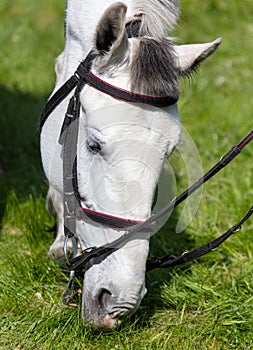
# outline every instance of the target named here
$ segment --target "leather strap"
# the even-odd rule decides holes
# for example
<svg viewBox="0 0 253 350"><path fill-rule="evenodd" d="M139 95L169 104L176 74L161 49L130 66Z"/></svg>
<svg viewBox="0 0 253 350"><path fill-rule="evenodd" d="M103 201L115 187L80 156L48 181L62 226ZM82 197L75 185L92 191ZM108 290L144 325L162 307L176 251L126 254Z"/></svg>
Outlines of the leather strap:
<svg viewBox="0 0 253 350"><path fill-rule="evenodd" d="M232 227L222 235L216 239L189 252L186 252L181 255L177 257L170 255L160 258L159 257L148 259L146 269L148 271L158 268L167 268L176 266L187 263L208 253L216 249L226 240L233 234L240 230L243 223L247 221L249 217L253 214L253 205L246 214L237 224Z"/></svg>
<svg viewBox="0 0 253 350"><path fill-rule="evenodd" d="M253 128L237 145L233 147L202 177L180 195L174 198L170 203L157 213L152 215L148 220L131 228L119 238L112 242L103 246L97 248L95 247L91 248L91 250L85 251L79 256L71 260L67 268L71 270L77 269L84 269L84 265L92 258L105 253L107 255L120 248L127 242L135 238L138 233L142 232L148 232L150 228L150 224L154 222L166 214L171 211L206 182L210 179L235 158L241 151L253 138ZM177 258L169 256L165 256L164 258L152 258L147 264L149 270L157 267L169 267L169 263L173 266L186 262L187 257L188 255L189 262L197 257L207 253L215 247L215 245L219 245L231 235L237 229L233 228L239 226L244 222L252 215L252 207L241 221L231 229L231 233L226 233L216 240L204 246L197 249L197 255L195 250L186 256L184 255ZM168 263L173 260L175 262Z"/></svg>
<svg viewBox="0 0 253 350"><path fill-rule="evenodd" d="M41 114L40 125L40 132L48 117L52 112L68 95L76 86L75 94L70 100L62 128L61 133L60 141L63 145L63 171L65 234L66 238L73 237L76 231L75 228L77 216L76 214L77 203L80 203L77 180L76 167L76 159L78 135L78 122L80 110L80 93L83 87L86 83L99 90L114 97L130 102L145 103L160 107L174 104L177 100L168 96L162 97L148 96L134 93L112 86L90 72L91 65L95 54L91 51L87 56L85 60L80 63L75 73L49 100L43 109ZM160 218L172 210L207 181L233 160L241 151L253 138L253 128L241 141L222 157L220 161L213 167L201 178L178 197L174 198L169 204L157 213L152 215L149 219L142 223L131 222L131 228L123 235L111 243L84 252L79 256L71 260L68 266L70 270L84 269L84 265L91 259L98 256L109 254L118 249L141 232L149 232L153 223ZM239 228L238 227L252 215L252 207L242 220L219 238L191 252L182 255L178 257L167 256L163 258L153 258L148 260L147 267L148 270L158 267L166 267L178 265L192 260L207 253L218 246ZM122 227L126 224L127 220L109 216L105 214L86 211L86 215L98 222L113 224L117 227L120 221L125 222Z"/></svg>
<svg viewBox="0 0 253 350"><path fill-rule="evenodd" d="M73 90L77 85L80 80L80 77L77 71L51 96L42 110L40 117L40 124L39 128L41 133L43 127L46 121L49 116L55 109ZM82 66L82 69L89 70L90 70L92 62L95 56L93 52L91 50L87 56L84 61L81 62L79 66Z"/></svg>
<svg viewBox="0 0 253 350"><path fill-rule="evenodd" d="M85 208L84 208L80 206L80 209L78 215L78 219L88 220L87 219L87 218L91 220L100 224L118 229L123 230L121 229L126 230L129 228L139 224L143 223L142 221L132 220L114 216Z"/></svg>
<svg viewBox="0 0 253 350"><path fill-rule="evenodd" d="M169 96L153 96L136 93L116 87L106 82L95 75L90 71L93 59L95 58L95 54L92 50L83 61L79 65L74 75L69 78L53 95L48 101L43 109L41 113L40 120L40 124L39 128L41 133L44 124L49 116L54 110L71 92L77 85L80 80L82 79L83 85L88 84L94 88L117 99L119 99L127 102L148 104L157 107L164 107L172 105L176 103L179 99ZM63 132L64 125L62 130Z"/></svg>
<svg viewBox="0 0 253 350"><path fill-rule="evenodd" d="M253 205L246 214L237 224L232 227L222 235L216 239L200 247L189 252L186 252L181 255L177 257L170 255L160 258L162 257L151 258L147 260L146 270L150 271L157 268L167 268L176 266L187 263L208 253L214 250L226 240L233 234L240 230L242 225L246 222L253 213ZM73 270L84 273L87 269L88 263L91 259L105 257L116 251L119 247L114 241L110 244L105 245L97 248L93 247L86 250L80 255L70 260L70 262L67 266L67 270Z"/></svg>

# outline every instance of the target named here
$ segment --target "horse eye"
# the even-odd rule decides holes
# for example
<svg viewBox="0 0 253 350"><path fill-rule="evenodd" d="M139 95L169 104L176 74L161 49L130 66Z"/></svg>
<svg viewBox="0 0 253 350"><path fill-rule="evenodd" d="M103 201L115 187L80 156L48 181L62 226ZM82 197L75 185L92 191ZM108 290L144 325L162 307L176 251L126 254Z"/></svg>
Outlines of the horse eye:
<svg viewBox="0 0 253 350"><path fill-rule="evenodd" d="M101 146L98 142L94 141L89 141L87 140L86 142L87 148L91 153L96 154L100 152L101 150Z"/></svg>

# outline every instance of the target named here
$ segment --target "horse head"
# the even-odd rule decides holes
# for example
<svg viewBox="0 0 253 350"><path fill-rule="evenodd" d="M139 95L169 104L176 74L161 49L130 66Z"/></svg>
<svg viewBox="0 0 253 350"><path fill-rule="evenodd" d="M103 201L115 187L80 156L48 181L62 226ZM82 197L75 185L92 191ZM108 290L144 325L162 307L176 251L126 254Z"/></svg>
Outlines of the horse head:
<svg viewBox="0 0 253 350"><path fill-rule="evenodd" d="M132 37L127 33L126 25L128 21L126 4L114 3L104 13L97 24L93 50L94 56L91 71L98 81L102 81L111 86L142 96L153 98L169 98L174 103L160 108L142 103L131 103L121 100L96 89L87 83L82 90L80 97L81 104L77 151L77 181L81 207L96 213L103 213L112 218L116 217L133 223L145 221L150 216L156 185L164 163L179 141L180 135L180 125L176 101L179 97L179 80L181 76L187 75L216 50L220 42L219 38L212 43L176 46L170 37L153 37L141 27L141 17L140 22L139 34ZM96 326L112 328L124 318L131 315L135 312L146 292L145 283L145 271L149 248L150 231L142 233L105 258L91 260L84 274L83 283L83 317L93 322ZM77 220L77 235L81 250L111 242L121 236L125 231L119 228L101 225L90 220ZM61 240L63 223L62 216L62 179L57 186L57 175L62 176L60 169L52 178L50 198L54 205L61 228ZM49 151L44 151L44 163L48 163L46 157ZM58 71L61 64L57 62Z"/></svg>

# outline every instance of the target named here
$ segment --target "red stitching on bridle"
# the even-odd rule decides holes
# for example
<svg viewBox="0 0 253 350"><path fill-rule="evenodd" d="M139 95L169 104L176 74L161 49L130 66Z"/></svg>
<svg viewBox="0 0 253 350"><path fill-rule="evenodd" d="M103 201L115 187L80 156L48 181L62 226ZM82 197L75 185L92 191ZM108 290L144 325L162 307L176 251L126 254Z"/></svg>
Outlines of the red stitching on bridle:
<svg viewBox="0 0 253 350"><path fill-rule="evenodd" d="M108 94L113 97L119 99L121 99L127 102L132 102L135 98L137 103L138 102L142 99L143 99L144 103L148 103L149 100L151 104L156 103L162 102L163 106L167 106L173 104L177 102L177 99L173 99L172 97L168 96L161 96L163 97L156 96L137 93L117 87L107 82L100 78L90 71L88 74L89 76L100 84L102 84L97 89L96 84L92 84L92 82L87 80L87 75L85 78L87 82L87 84L95 88L104 93ZM120 97L120 93L121 93L125 94L126 98ZM105 89L105 87L108 87L108 92ZM111 91L109 91L110 88Z"/></svg>
<svg viewBox="0 0 253 350"><path fill-rule="evenodd" d="M104 213L93 210L80 206L80 210L86 214L88 218L98 223L115 228L117 228L123 230L127 230L131 227L135 225L141 224L145 221L127 219L125 218L119 217Z"/></svg>

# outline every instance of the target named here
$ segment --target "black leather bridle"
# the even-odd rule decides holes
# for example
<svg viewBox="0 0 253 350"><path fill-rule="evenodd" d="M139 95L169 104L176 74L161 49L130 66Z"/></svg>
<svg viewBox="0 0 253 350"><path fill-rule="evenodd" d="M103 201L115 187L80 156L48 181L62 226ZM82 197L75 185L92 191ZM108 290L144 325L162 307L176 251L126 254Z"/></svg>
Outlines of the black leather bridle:
<svg viewBox="0 0 253 350"><path fill-rule="evenodd" d="M76 235L76 219L91 220L120 230L124 229L127 231L121 237L112 242L99 247L91 247L69 261L67 260L67 269L71 271L86 272L90 261L95 258L102 259L118 249L141 233L152 231L153 223L166 214L170 212L177 206L235 158L241 151L253 138L253 129L235 146L230 149L207 173L180 195L176 197L167 205L161 210L144 222L140 222L119 218L105 214L82 208L80 195L78 190L77 175L77 158L78 126L80 111L80 93L86 83L96 89L115 98L129 102L149 104L158 107L163 107L175 104L177 100L169 96L162 97L148 96L127 91L111 85L102 80L93 74L90 70L95 54L91 51L87 56L85 60L81 62L76 71L67 81L49 100L42 111L40 122L40 131L42 131L43 126L48 117L61 102L75 89L73 96L70 99L62 127L59 141L63 146L63 178L64 200L64 229L66 238L64 247L66 259L67 257L66 246L68 239ZM169 255L161 258L159 257L148 259L147 264L147 271L160 267L163 268L171 267L188 262L213 250L239 229L244 222L253 214L253 206L250 209L239 222L218 238L190 252L183 253L181 256L177 257Z"/></svg>

